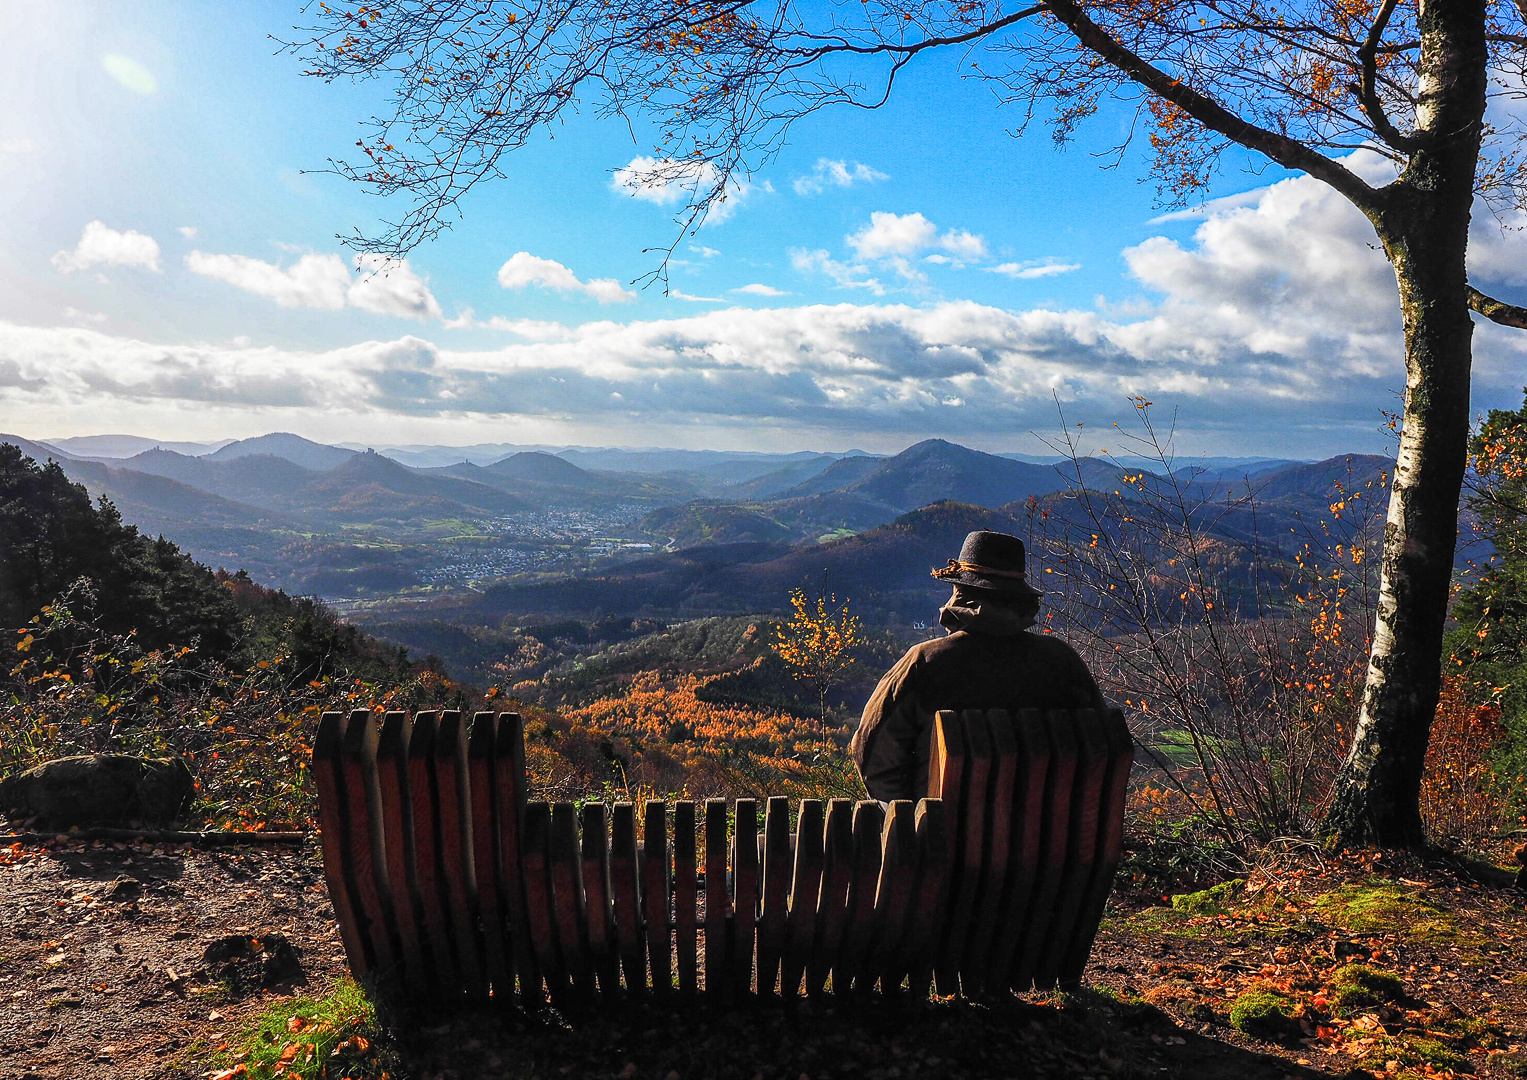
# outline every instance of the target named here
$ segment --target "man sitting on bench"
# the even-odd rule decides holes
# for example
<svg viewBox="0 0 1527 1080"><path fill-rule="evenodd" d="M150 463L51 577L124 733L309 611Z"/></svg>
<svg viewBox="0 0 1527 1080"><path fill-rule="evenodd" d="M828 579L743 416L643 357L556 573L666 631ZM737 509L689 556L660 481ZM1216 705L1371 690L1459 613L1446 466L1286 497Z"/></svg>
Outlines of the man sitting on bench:
<svg viewBox="0 0 1527 1080"><path fill-rule="evenodd" d="M870 797L883 802L921 797L926 791L931 734L937 710L1105 708L1105 703L1090 672L1075 651L1057 638L1026 632L1035 624L1041 593L1026 582L1026 548L1017 536L978 530L967 535L958 558L932 573L935 578L953 583L953 593L938 614L948 636L915 644L881 680L865 708L850 748Z"/></svg>

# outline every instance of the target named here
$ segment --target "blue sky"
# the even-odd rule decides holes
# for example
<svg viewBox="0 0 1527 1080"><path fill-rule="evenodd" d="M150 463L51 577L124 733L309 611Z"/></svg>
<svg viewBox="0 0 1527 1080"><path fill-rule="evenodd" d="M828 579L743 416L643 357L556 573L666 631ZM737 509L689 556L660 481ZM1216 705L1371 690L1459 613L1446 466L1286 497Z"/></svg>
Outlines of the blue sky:
<svg viewBox="0 0 1527 1080"><path fill-rule="evenodd" d="M1105 170L1097 156L1120 139L1128 115L1105 111L1064 154L1038 129L1020 140L985 87L956 78L952 54L914 68L884 111L831 111L804 120L722 214L679 244L669 294L632 286L675 235L671 206L630 195L618 171L652 150L590 110L508 160L509 177L472 193L455 228L384 274L355 261L333 236L403 212L316 168L353 146L358 122L382 105L382 86L321 85L272 42L300 18L295 4L10 3L0 14L0 185L0 429L40 438L118 431L172 439L236 438L274 430L379 444L503 442L893 451L929 435L995 450L1036 451L1056 425L1056 397L1070 419L1107 431L1140 393L1177 418L1184 452L1308 457L1382 446L1381 411L1397 410L1403 379L1393 278L1357 214L1312 180L1231 164L1206 208L1163 217L1138 153ZM1477 333L1477 407L1519 404L1524 336L1487 325ZM1482 214L1474 242L1474 274L1500 296L1527 300L1527 244Z"/></svg>

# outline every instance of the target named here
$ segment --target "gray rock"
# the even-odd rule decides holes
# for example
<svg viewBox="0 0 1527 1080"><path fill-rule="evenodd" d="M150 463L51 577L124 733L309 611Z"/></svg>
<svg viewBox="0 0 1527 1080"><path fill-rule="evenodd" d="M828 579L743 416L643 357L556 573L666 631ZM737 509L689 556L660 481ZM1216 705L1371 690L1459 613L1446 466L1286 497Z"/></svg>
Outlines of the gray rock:
<svg viewBox="0 0 1527 1080"><path fill-rule="evenodd" d="M194 782L185 761L177 758L143 759L125 755L90 755L57 759L0 782L0 804L16 817L35 817L47 828L68 828L74 826L125 826L134 821L145 824L173 822L194 795Z"/></svg>

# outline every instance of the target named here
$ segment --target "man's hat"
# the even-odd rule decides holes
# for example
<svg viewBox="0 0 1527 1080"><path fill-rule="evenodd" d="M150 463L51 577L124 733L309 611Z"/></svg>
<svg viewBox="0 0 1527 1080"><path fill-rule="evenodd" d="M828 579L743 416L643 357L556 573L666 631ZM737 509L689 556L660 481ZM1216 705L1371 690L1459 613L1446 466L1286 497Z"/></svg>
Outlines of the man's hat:
<svg viewBox="0 0 1527 1080"><path fill-rule="evenodd" d="M1028 584L1026 577L1026 553L1023 541L1016 536L990 531L973 531L965 539L958 559L949 559L947 567L932 569L932 576L941 580L1009 595L1037 597L1042 593Z"/></svg>

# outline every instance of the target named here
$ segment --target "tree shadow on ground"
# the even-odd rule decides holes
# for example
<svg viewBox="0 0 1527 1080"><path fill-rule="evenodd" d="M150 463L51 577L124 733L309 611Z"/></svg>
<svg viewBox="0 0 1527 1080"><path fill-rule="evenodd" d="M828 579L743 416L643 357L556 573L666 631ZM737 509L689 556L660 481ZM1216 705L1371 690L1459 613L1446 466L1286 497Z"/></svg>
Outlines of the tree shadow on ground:
<svg viewBox="0 0 1527 1080"><path fill-rule="evenodd" d="M1180 1027L1154 1006L1121 1003L1098 993L1086 992L1043 1000L895 1002L807 1003L718 1012L703 1004L622 1004L570 1015L548 1010L539 1016L462 1013L449 1018L401 1018L391 1027L402 1073L434 1080L474 1077L670 1080L886 1080L911 1077L992 1079L1037 1077L1162 1078L1253 1080L1329 1076Z"/></svg>

